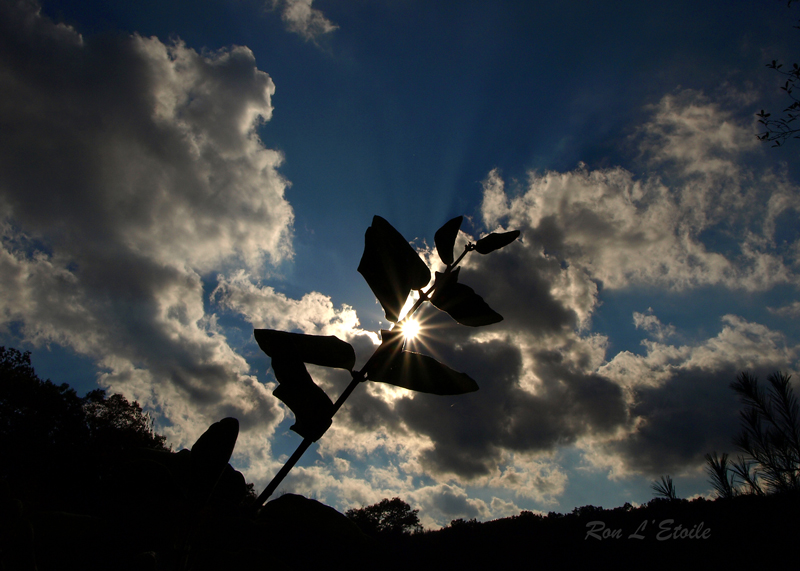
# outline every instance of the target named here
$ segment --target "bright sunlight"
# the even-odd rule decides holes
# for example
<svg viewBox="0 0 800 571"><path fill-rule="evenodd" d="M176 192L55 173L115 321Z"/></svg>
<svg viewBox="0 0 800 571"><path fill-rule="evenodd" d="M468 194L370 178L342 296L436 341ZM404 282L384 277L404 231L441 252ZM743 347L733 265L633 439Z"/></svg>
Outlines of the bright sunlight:
<svg viewBox="0 0 800 571"><path fill-rule="evenodd" d="M420 323L414 319L410 319L404 324L402 328L403 334L406 339L413 339L419 335L420 331Z"/></svg>

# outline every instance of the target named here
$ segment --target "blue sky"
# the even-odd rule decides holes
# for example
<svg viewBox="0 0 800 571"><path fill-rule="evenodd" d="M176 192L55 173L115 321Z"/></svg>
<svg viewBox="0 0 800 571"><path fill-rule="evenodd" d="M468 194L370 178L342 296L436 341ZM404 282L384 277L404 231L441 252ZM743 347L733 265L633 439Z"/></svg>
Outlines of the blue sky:
<svg viewBox="0 0 800 571"><path fill-rule="evenodd" d="M775 149L756 141L758 109L778 111L789 104L767 62L795 58L797 9L776 1L632 2L476 2L255 0L186 2L4 1L0 2L0 213L0 344L30 350L39 375L86 390L99 386L143 402L175 447L188 446L211 423L225 416L239 417L242 430L233 462L261 489L299 443L291 413L271 395L276 382L251 334L254 327L336 335L353 344L362 363L373 350L377 331L389 325L357 268L372 215L386 217L437 270L432 234L448 219L464 214L462 243L498 229L520 229L522 239L492 256L467 258L461 275L505 320L481 329L460 328L439 316L427 350L476 379L482 390L456 398L418 395L380 385L360 387L280 489L312 496L342 510L401 495L432 528L459 517L487 520L528 510L565 511L588 504L610 507L649 500L651 481L670 473L682 497L708 493L702 455L713 450L733 452L738 405L728 386L738 370L797 372L800 335L797 144ZM348 380L320 369L314 378L334 399Z"/></svg>

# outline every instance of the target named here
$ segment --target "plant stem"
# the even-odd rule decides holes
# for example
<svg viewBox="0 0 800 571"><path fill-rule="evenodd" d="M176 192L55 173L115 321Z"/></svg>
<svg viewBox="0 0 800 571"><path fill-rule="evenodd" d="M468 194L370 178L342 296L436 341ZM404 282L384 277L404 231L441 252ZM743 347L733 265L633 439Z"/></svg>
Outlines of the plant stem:
<svg viewBox="0 0 800 571"><path fill-rule="evenodd" d="M304 439L292 455L282 467L270 483L259 496L257 500L257 509L261 507L272 494L303 454L310 446L314 441L308 438Z"/></svg>
<svg viewBox="0 0 800 571"><path fill-rule="evenodd" d="M256 509L260 509L272 494L314 441L305 437L302 442L264 490L257 498ZM359 383L365 380L365 375L373 358L376 353L373 354L361 370L352 372L352 380L336 401L331 416L335 415ZM435 283L425 292L420 290L420 296L405 316L396 325L401 325L412 316L425 300L429 300L430 295L434 292L436 285ZM460 262L468 252L474 250L472 243L465 245L464 251L457 260L447 266L445 273L450 273Z"/></svg>
<svg viewBox="0 0 800 571"><path fill-rule="evenodd" d="M289 472L314 441L308 438L304 438L302 442L269 484L259 496L257 500L257 507L260 508L269 498L274 492ZM339 397L334 405L332 416L338 411L359 383L365 379L361 372L352 372L353 379Z"/></svg>

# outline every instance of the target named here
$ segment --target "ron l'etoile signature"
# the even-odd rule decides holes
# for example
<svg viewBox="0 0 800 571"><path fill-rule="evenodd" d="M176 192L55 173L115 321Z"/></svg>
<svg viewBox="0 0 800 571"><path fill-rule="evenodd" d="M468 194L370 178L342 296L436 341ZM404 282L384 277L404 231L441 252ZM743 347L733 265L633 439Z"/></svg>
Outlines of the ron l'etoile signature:
<svg viewBox="0 0 800 571"><path fill-rule="evenodd" d="M586 524L587 532L584 539L608 540L613 539L637 539L641 540L651 537L654 532L656 541L679 540L686 539L690 540L703 539L709 539L711 535L711 529L706 527L703 521L690 527L685 527L681 524L676 525L674 519L663 519L656 526L656 520L643 520L634 532L626 535L621 528L613 529L606 526L605 522L599 520L591 521Z"/></svg>

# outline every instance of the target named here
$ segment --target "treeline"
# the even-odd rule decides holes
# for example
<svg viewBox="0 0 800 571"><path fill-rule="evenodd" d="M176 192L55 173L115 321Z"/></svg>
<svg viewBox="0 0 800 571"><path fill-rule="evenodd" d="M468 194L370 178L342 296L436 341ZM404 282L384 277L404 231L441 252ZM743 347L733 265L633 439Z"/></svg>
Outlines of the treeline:
<svg viewBox="0 0 800 571"><path fill-rule="evenodd" d="M136 402L130 403L119 393L108 397L102 389L94 390L81 397L66 384L57 385L50 381L38 378L31 364L29 352L22 353L12 348L0 347L0 478L29 508L69 511L80 510L84 513L98 513L111 497L113 485L113 473L128 459L127 454L134 450L145 449L169 451L165 437L154 433L151 420Z"/></svg>
<svg viewBox="0 0 800 571"><path fill-rule="evenodd" d="M251 485L228 463L238 434L238 421L229 418L213 424L190 449L172 453L164 436L155 433L151 420L136 401L131 403L121 395L94 390L81 398L67 385L39 379L30 362L30 353L0 346L0 569L46 570L51 569L197 569L205 545L218 552L221 542L230 547L241 544L242 537L223 533L222 526L245 517L255 497Z"/></svg>
<svg viewBox="0 0 800 571"><path fill-rule="evenodd" d="M0 346L0 571L100 571L304 569L369 568L377 544L341 513L314 500L291 494L283 494L258 510L253 486L229 462L239 434L238 420L228 417L212 424L189 449L172 452L138 403L95 389L82 398L66 384L57 385L36 375L28 353Z"/></svg>
<svg viewBox="0 0 800 571"><path fill-rule="evenodd" d="M384 541L384 551L393 564L388 568L399 570L413 567L415 562L424 561L427 568L470 569L493 568L594 569L604 567L626 569L673 569L712 564L743 568L750 564L767 569L791 559L800 527L797 516L800 500L797 494L780 494L765 496L743 495L728 499L670 500L658 497L639 507L625 506L609 509L589 505L576 508L569 514L550 513L546 515L523 512L517 516L486 522L459 519L440 530L424 532Z"/></svg>

